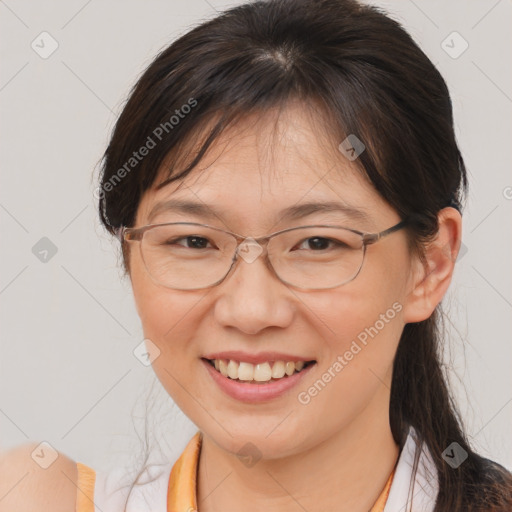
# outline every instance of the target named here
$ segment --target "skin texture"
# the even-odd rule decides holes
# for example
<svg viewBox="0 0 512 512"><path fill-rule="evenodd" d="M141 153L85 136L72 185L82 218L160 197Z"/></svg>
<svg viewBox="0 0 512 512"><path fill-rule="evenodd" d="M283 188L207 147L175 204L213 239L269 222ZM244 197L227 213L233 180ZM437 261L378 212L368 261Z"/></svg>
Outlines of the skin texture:
<svg viewBox="0 0 512 512"><path fill-rule="evenodd" d="M42 453L39 443L34 442L21 445L1 454L0 455L0 512L44 512L48 511L57 512L67 512L75 510L77 494L77 471L76 462L59 452L57 459L48 468L44 469L33 460L33 453Z"/></svg>
<svg viewBox="0 0 512 512"><path fill-rule="evenodd" d="M157 286L147 274L136 243L130 247L130 274L135 300L145 335L162 351L152 364L166 391L204 434L198 474L198 507L201 512L242 510L295 511L302 507L307 510L368 511L376 501L400 454L389 427L389 401L393 359L405 323L427 319L449 286L460 241L461 217L452 207L441 210L439 235L426 249L426 266L408 248L406 230L401 230L368 247L363 269L354 281L335 289L306 291L290 288L270 273L261 257L249 264L242 260L220 285L205 290L181 291ZM153 188L144 195L138 209L135 227L148 224L148 213L157 202L174 196L212 204L226 213L212 222L199 217L162 213L150 223L185 221L209 223L253 238L292 226L333 222L366 232L379 232L401 221L397 213L384 201L350 161L336 149L340 141L329 139L304 106L292 103L278 115L251 116L224 133L196 169L180 183L171 183L157 191ZM220 349L252 352L276 350L318 361L297 389L266 403L244 404L225 395L214 383L199 358ZM296 395L313 384L343 354L362 331L371 326L397 302L401 307L392 320L306 405L300 403ZM280 219L279 211L293 204L310 201L343 201L367 214L368 220L354 219L339 213L317 213L285 225ZM261 452L261 459L249 469L235 455L249 441Z"/></svg>

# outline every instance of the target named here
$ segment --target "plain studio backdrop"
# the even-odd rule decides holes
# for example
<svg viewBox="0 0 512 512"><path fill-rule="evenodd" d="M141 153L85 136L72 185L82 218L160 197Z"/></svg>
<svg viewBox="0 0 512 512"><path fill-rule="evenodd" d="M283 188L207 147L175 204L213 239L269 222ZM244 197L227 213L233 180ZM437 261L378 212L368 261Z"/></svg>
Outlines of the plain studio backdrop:
<svg viewBox="0 0 512 512"><path fill-rule="evenodd" d="M239 2L224 3L216 0L107 1L89 0L33 2L26 0L0 1L1 58L0 83L1 132L1 178L0 201L1 244L0 302L1 329L0 396L0 451L30 441L45 441L68 456L102 471L120 465L137 466L143 445L146 404L156 404L147 417L148 434L162 445L154 445L154 461L161 461L179 454L196 429L171 401L156 379L150 366L144 366L135 354L143 339L128 280L122 280L117 246L98 224L94 193L97 167L112 128L133 83L159 50L196 24ZM481 453L512 469L512 445L510 439L512 407L510 320L512 307L511 265L512 199L511 152L511 1L451 0L375 1L403 24L442 73L452 94L457 138L469 169L470 193L464 216L463 245L451 290L444 302L448 317L447 362L454 367L453 383L469 433Z"/></svg>

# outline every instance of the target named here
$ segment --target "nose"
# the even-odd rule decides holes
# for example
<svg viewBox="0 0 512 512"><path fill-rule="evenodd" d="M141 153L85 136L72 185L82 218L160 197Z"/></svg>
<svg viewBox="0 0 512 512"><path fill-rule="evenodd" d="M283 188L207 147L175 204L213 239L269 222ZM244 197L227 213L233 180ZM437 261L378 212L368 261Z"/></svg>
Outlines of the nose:
<svg viewBox="0 0 512 512"><path fill-rule="evenodd" d="M215 306L215 315L217 322L226 327L231 326L247 334L256 334L268 327L278 327L285 328L292 322L295 308L292 293L287 286L279 280L267 263L265 250L255 255L255 250L250 254L239 252L237 259L228 275L216 288L217 296Z"/></svg>

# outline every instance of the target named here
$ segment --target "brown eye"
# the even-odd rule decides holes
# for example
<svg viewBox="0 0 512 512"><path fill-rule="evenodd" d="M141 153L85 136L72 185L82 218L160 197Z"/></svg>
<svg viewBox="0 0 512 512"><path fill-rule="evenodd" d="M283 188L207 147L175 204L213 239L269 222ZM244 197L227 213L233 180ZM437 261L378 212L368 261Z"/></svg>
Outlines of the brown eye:
<svg viewBox="0 0 512 512"><path fill-rule="evenodd" d="M318 250L326 250L334 246L337 248L347 247L347 245L342 242L323 237L311 237L306 239L299 245L298 249L310 249L315 251ZM305 245L305 247L301 246Z"/></svg>
<svg viewBox="0 0 512 512"><path fill-rule="evenodd" d="M167 241L164 245L183 245L187 248L196 249L202 249L207 248L207 244L209 243L208 239L198 236L189 236L185 237L177 238ZM178 243L185 240L185 244Z"/></svg>

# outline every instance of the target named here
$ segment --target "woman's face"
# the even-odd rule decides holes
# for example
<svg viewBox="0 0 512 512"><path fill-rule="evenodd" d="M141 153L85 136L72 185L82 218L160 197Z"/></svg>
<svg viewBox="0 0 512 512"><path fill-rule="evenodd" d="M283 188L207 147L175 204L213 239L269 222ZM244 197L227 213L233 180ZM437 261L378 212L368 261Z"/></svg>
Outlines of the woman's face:
<svg viewBox="0 0 512 512"><path fill-rule="evenodd" d="M129 257L133 290L145 337L161 351L152 364L163 386L186 415L221 447L234 453L251 441L264 457L276 458L310 449L341 431L372 421L388 421L392 363L404 323L404 310L411 288L411 256L408 250L405 231L401 230L368 247L361 273L349 283L333 289L307 291L290 288L271 273L261 256L250 263L241 258L222 284L207 289L187 291L166 288L155 284L145 269L137 243L132 245ZM136 227L158 223L186 221L213 225L246 236L258 237L293 226L332 223L367 232L379 232L401 221L398 215L372 188L337 147L341 141L327 141L300 105L291 106L282 112L277 124L274 117L249 118L221 136L199 167L180 183L171 183L157 191L152 189L143 196L137 212ZM218 384L225 378L203 358L223 352L236 352L238 360L269 362L272 369L274 359L315 361L293 377L295 383L282 393L263 399L235 397ZM282 221L281 210L308 202L337 201L360 212L358 216L346 211L317 212L295 220ZM213 207L218 215L212 218L163 210L149 221L149 214L156 204L171 198L184 199ZM243 383L244 387L277 385L271 384ZM235 390L242 385L232 380L228 382Z"/></svg>

